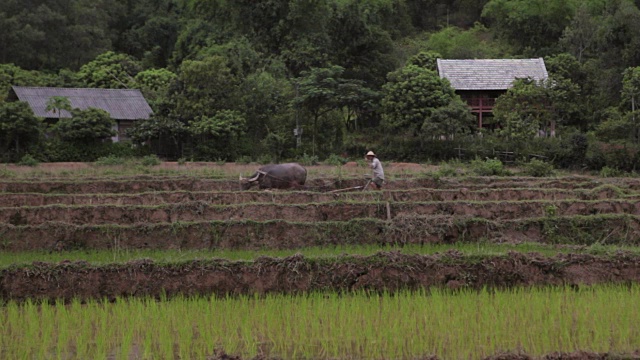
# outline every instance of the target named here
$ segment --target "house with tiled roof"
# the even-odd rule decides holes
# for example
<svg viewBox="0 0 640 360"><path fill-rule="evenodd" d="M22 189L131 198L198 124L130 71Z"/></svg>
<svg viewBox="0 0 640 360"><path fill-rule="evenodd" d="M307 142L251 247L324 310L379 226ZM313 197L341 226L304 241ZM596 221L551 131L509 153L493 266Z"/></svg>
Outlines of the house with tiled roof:
<svg viewBox="0 0 640 360"><path fill-rule="evenodd" d="M496 98L507 91L513 84L516 79L532 78L537 81L545 80L549 77L542 57L533 59L487 59L459 60L437 59L437 65L439 76L448 80L453 88L470 107L472 113L476 115L479 127L493 128L493 108Z"/></svg>
<svg viewBox="0 0 640 360"><path fill-rule="evenodd" d="M59 112L47 111L47 103L51 97L65 97L70 101L71 107L80 109L95 108L105 110L116 123L115 128L117 135L111 139L115 142L127 140L126 130L132 127L135 121L149 118L153 111L139 89L111 89L89 88L65 88L12 86L8 97L8 101L22 101L28 103L35 115L54 122L59 118L71 118L71 113L63 109Z"/></svg>

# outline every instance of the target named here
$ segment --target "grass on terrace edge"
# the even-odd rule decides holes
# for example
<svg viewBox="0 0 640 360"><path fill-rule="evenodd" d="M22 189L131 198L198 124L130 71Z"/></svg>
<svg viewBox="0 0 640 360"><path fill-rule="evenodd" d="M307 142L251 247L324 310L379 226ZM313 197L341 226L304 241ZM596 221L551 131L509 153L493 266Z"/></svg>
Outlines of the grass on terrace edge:
<svg viewBox="0 0 640 360"><path fill-rule="evenodd" d="M537 243L503 244L477 243L458 243L460 244L388 246L367 245L360 246L311 247L302 249L264 250L142 250L127 249L107 250L82 250L59 252L41 251L19 252L12 253L0 252L0 269L15 265L30 265L33 261L55 263L63 261L85 261L95 265L101 265L126 262L138 259L148 259L161 263L177 263L194 260L202 260L218 258L234 261L251 261L262 256L281 258L299 254L309 258L324 258L337 257L343 255L353 255L368 256L383 251L396 251L403 254L418 255L432 255L453 250L462 252L466 256L471 257L498 256L505 255L510 252L530 253L534 252L546 256L552 256L565 253L613 256L621 251L640 256L640 247L593 244L588 246L548 245Z"/></svg>

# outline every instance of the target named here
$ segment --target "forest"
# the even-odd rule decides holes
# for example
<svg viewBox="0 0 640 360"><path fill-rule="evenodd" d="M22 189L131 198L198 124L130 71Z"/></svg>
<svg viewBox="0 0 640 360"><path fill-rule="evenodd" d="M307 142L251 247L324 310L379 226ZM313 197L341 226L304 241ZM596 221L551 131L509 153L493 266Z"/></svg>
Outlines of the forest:
<svg viewBox="0 0 640 360"><path fill-rule="evenodd" d="M44 162L69 161L93 161L101 157L157 154L163 159L193 161L270 162L288 160L316 161L358 159L368 150L374 150L382 160L433 162L455 159L491 158L507 151L518 160L543 159L556 167L634 172L640 163L640 128L636 120L636 99L640 94L640 0L142 0L3 0L0 4L0 162L18 162L27 157ZM100 112L78 112L78 116L50 125L35 117L26 103L7 101L10 88L14 86L125 88L141 90L155 112L149 120L139 120L129 133L131 142L110 143L112 120ZM534 58L543 57L550 77L545 81L520 80L496 101L494 130L480 129L462 100L436 72L436 59ZM536 137L540 127L552 121L557 125L556 137ZM50 104L53 111L65 108L64 98Z"/></svg>

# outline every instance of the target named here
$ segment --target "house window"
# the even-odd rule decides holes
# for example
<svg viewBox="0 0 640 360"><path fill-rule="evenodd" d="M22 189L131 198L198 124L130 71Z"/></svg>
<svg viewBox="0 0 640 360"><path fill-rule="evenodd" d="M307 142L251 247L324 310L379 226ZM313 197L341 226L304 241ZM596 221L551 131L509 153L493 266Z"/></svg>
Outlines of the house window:
<svg viewBox="0 0 640 360"><path fill-rule="evenodd" d="M133 127L133 121L123 120L125 121L120 120L118 126L118 137L119 141L126 141L130 140L129 135L128 137L127 131Z"/></svg>

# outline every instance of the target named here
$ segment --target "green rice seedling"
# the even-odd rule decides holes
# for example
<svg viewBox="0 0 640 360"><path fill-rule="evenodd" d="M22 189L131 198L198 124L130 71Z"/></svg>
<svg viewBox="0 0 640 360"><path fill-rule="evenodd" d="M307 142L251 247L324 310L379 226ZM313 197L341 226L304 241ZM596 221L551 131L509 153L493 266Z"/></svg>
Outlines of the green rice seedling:
<svg viewBox="0 0 640 360"><path fill-rule="evenodd" d="M314 293L295 296L285 295L191 298L176 298L171 301L158 301L150 299L120 299L114 303L89 302L82 307L69 306L65 311L56 311L57 306L11 303L0 310L0 339L15 339L34 320L40 328L53 328L51 324L71 326L91 334L89 341L97 343L86 355L90 358L114 356L123 357L127 348L144 344L144 358L188 358L198 354L211 355L216 349L246 357L259 355L295 359L369 358L374 359L411 359L431 355L447 358L480 358L506 351L520 351L537 357L551 352L584 350L598 352L630 353L640 346L640 314L636 305L640 286L605 285L590 287L519 288L499 291L451 291L439 289L393 293ZM47 337L55 338L60 329L52 333L36 332L30 342L23 343L3 341L3 352L21 359L34 352L38 358L62 357L71 359L76 358L71 350L52 347ZM88 326L75 320L83 315ZM89 309L78 314L78 309Z"/></svg>
<svg viewBox="0 0 640 360"><path fill-rule="evenodd" d="M8 252L0 252L0 269L15 265L24 265L28 266L35 261L58 263L62 261L85 261L95 266L117 263L123 263L142 258L152 260L161 264L181 263L186 261L219 258L235 261L250 261L262 256L278 258L288 257L299 253L308 258L331 258L347 254L369 256L382 251L418 255L430 255L455 250L469 256L474 256L478 257L504 255L511 251L524 253L537 252L546 256L551 256L563 253L586 253L604 255L614 255L620 251L636 254L640 253L640 248L633 246L612 245L601 243L593 248L582 248L560 247L538 243L500 244L479 241L475 243L434 244L409 244L400 246L390 245L356 245L318 246L299 249L279 249L242 250L228 249L194 250L142 250L128 249L121 251L103 250L55 252L36 251L12 253Z"/></svg>

